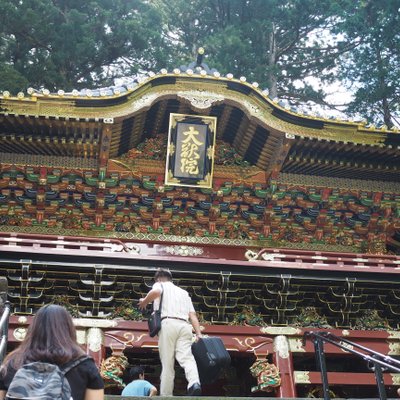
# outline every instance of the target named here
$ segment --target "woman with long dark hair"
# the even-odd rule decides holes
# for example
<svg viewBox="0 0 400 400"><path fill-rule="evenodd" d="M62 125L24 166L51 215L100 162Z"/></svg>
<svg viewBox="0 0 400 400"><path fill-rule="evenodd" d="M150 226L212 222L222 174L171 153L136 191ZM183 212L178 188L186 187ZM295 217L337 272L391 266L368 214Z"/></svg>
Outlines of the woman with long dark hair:
<svg viewBox="0 0 400 400"><path fill-rule="evenodd" d="M23 365L38 361L46 363L55 364L61 368L85 355L84 351L78 345L76 339L76 331L71 316L62 306L54 305L45 305L36 314L24 340L17 349L10 353L5 359L0 371L0 400L3 400L13 378L17 370ZM104 383L92 358L88 358L67 372L65 376L70 386L73 400L104 400Z"/></svg>

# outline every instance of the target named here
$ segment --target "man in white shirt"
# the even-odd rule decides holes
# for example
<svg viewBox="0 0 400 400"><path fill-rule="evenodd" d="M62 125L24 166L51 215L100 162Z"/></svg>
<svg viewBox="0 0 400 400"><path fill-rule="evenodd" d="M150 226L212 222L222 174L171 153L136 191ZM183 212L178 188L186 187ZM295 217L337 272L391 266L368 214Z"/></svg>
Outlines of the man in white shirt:
<svg viewBox="0 0 400 400"><path fill-rule="evenodd" d="M144 310L148 304L154 301L154 309L158 309L160 301L161 293L163 293L162 307L161 309L162 327L158 335L159 354L162 366L160 390L160 396L173 396L175 372L174 365L176 359L184 370L186 378L188 382L188 396L197 396L201 395L201 388L197 366L191 350L192 338L192 325L196 335L196 340L202 337L199 322L190 297L187 291L177 286L172 283L172 275L169 270L162 269L158 269L155 275L155 283L152 288L145 297L139 300L139 308Z"/></svg>

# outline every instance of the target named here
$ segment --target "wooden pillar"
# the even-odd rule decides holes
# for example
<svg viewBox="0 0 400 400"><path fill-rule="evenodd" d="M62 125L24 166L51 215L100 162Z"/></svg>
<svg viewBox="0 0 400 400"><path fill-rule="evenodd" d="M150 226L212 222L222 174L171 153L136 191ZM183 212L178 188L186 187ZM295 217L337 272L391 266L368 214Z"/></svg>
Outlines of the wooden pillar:
<svg viewBox="0 0 400 400"><path fill-rule="evenodd" d="M273 362L279 369L281 377L281 386L277 389L277 393L279 398L292 398L297 397L294 376L293 360L292 355L290 351L289 342L286 336L280 335L275 337L274 342L274 357Z"/></svg>

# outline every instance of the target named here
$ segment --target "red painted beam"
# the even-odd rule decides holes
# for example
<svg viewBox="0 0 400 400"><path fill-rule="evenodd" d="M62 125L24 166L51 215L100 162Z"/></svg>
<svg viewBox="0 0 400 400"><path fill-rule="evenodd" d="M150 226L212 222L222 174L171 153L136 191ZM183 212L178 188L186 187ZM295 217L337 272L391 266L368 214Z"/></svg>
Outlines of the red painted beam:
<svg viewBox="0 0 400 400"><path fill-rule="evenodd" d="M361 386L371 385L376 386L375 376L373 372L367 373L338 372L337 372L328 372L328 379L329 385L363 385ZM297 385L306 384L322 384L321 376L320 372L310 371L295 371L295 380ZM394 382L391 373L384 373L384 381L385 385L398 385L398 383Z"/></svg>

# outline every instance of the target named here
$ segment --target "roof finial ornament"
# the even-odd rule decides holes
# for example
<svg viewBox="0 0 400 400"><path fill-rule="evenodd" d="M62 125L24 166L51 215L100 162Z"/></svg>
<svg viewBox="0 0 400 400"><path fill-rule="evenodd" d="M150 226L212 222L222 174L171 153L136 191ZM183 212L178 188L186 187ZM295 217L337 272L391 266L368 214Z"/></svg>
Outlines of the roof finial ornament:
<svg viewBox="0 0 400 400"><path fill-rule="evenodd" d="M200 67L203 61L203 56L205 51L203 47L199 47L198 52L197 50L197 55L196 66Z"/></svg>
<svg viewBox="0 0 400 400"><path fill-rule="evenodd" d="M209 75L214 76L213 74L218 72L215 68L211 69L208 66L204 61L204 56L205 50L203 47L199 47L197 51L197 56L196 61L191 62L189 65L181 65L179 68L180 71L185 73L190 72L190 74L199 74L203 76L205 76Z"/></svg>

